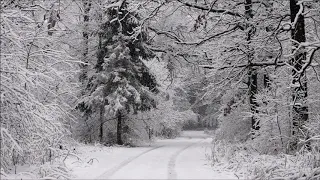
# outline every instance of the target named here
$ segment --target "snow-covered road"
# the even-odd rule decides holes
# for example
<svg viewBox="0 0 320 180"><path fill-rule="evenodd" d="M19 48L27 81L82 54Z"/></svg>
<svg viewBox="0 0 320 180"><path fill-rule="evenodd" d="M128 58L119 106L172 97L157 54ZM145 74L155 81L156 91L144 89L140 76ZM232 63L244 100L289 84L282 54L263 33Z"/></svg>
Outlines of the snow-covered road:
<svg viewBox="0 0 320 180"><path fill-rule="evenodd" d="M96 157L101 160L95 166L86 168L82 175L78 173L78 178L84 178L89 179L91 174L91 179L235 179L235 176L230 173L224 172L217 172L212 169L206 159L205 154L210 151L210 145L211 139L201 131L185 131L181 137L175 139L159 140L150 147L130 148L126 148L114 149L112 153L105 157Z"/></svg>

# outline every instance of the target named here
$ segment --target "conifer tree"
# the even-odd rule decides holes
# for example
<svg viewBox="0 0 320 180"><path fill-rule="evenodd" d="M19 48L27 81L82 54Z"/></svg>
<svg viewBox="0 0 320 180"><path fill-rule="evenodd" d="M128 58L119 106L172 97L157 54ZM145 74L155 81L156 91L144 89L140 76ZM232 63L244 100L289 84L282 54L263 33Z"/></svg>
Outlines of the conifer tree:
<svg viewBox="0 0 320 180"><path fill-rule="evenodd" d="M128 113L134 113L149 110L157 105L152 94L157 92L157 84L154 76L150 73L148 67L143 63L142 59L152 58L152 53L145 48L146 34L141 31L137 31L139 28L139 18L136 13L128 11L128 3L124 1L119 1L110 5L106 12L107 21L102 24L99 34L99 49L97 55L97 62L95 66L95 73L89 76L89 80L87 84L87 93L83 97L78 107L82 111L87 115L95 112L99 112L99 124L100 131L99 133L100 141L103 141L103 125L105 121L105 114L111 115L116 117L117 125L117 144L123 144L122 135L122 130L124 125L124 121L123 117Z"/></svg>

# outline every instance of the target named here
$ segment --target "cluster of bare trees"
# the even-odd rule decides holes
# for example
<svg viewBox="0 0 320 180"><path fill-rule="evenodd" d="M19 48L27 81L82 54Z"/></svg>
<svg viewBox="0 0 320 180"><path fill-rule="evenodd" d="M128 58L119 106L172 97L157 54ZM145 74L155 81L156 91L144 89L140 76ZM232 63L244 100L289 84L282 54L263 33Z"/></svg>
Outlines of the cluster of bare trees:
<svg viewBox="0 0 320 180"><path fill-rule="evenodd" d="M167 7L162 9L157 7L159 16L173 18L183 23L171 23L169 19L166 23L171 24L175 27L153 25L149 30L159 36L165 38L170 42L170 46L165 46L161 39L154 45L154 49L160 52L169 53L178 60L196 63L202 68L206 69L212 81L209 87L219 91L215 93L209 90L204 96L221 97L228 89L236 87L239 98L231 98L224 110L224 116L240 106L241 102L247 102L249 116L251 120L252 138L258 136L265 130L260 130L265 124L261 115L266 113L262 106L266 106L271 100L260 101L256 98L265 91L278 93L277 97L286 96L286 100L282 102L283 107L286 106L285 111L275 105L273 111L266 114L284 114L286 119L279 119L278 115L274 116L278 123L280 136L284 136L289 137L291 149L298 149L297 144L301 146L301 142L310 142L306 126L307 121L314 121L316 116L311 117L316 111L311 112L309 106L318 107L317 100L313 101L308 97L308 92L319 99L314 89L308 87L308 83L315 84L319 83L318 78L318 64L317 59L319 55L319 5L317 1L298 1L294 0L282 1L254 1L250 0L238 1L233 0L227 1L170 1L171 9L159 2L158 5ZM275 85L277 81L283 82L281 86ZM316 78L311 82L308 75ZM291 91L284 91L289 86ZM158 18L153 21L162 22ZM281 130L289 132L281 134ZM286 128L280 127L282 123ZM169 50L175 48L174 52Z"/></svg>
<svg viewBox="0 0 320 180"><path fill-rule="evenodd" d="M12 165L25 164L43 164L49 161L55 161L59 153L59 147L69 144L65 141L70 134L69 126L73 123L75 118L72 112L73 104L76 100L75 96L77 91L76 86L77 82L75 78L79 61L70 55L68 51L68 45L63 41L69 41L66 37L68 31L66 27L61 24L57 24L62 5L57 2L49 2L31 1L2 1L0 13L1 15L1 67L0 71L1 79L1 126L0 130L1 134L1 168L8 170Z"/></svg>

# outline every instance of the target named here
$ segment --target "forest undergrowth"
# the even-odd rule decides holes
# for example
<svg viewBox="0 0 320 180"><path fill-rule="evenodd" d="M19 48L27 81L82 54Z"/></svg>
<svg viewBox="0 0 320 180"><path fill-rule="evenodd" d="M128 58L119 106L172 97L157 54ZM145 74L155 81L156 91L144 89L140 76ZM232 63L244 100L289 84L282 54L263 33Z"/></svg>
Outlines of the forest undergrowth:
<svg viewBox="0 0 320 180"><path fill-rule="evenodd" d="M297 179L302 179L315 180L320 178L320 161L319 142L315 142L310 145L310 147L304 146L299 150L293 153L277 152L262 152L261 147L257 146L258 143L254 140L249 140L245 142L229 142L225 140L221 140L214 138L212 142L212 147L210 153L207 153L207 157L211 164L216 170L221 169L233 172L240 179L270 179L274 180L279 179L286 179L290 180Z"/></svg>

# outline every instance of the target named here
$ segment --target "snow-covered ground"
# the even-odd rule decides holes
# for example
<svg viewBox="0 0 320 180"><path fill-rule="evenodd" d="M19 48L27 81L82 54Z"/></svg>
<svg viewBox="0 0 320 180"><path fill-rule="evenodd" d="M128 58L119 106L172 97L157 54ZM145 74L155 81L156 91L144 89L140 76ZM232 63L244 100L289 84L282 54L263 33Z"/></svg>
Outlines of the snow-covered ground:
<svg viewBox="0 0 320 180"><path fill-rule="evenodd" d="M78 166L71 162L76 160L72 158L67 161L67 166L73 170L72 173L75 178L80 179L235 179L236 177L230 173L226 172L217 172L212 169L205 157L205 152L209 151L211 139L201 131L188 131L183 133L181 137L174 139L159 140L148 147L127 148L123 147L99 147L82 147L81 151L85 152L87 161L93 158L98 159L99 162L95 160L91 165L83 165L83 163Z"/></svg>
<svg viewBox="0 0 320 180"><path fill-rule="evenodd" d="M100 145L83 145L76 148L72 153L74 155L68 155L64 162L68 170L70 170L73 179L238 179L233 174L229 172L213 170L209 162L206 158L206 152L209 153L211 145L211 139L201 131L187 131L182 133L181 137L174 139L168 139L158 140L151 144L144 147L107 147ZM19 167L17 173L6 174L5 179L29 179L36 176L28 175L22 172L34 169L34 167Z"/></svg>

